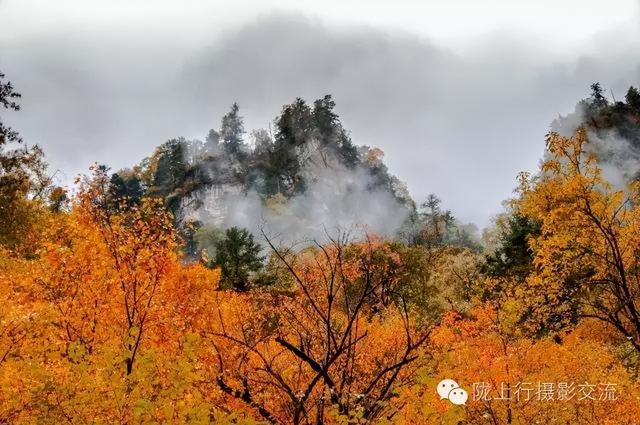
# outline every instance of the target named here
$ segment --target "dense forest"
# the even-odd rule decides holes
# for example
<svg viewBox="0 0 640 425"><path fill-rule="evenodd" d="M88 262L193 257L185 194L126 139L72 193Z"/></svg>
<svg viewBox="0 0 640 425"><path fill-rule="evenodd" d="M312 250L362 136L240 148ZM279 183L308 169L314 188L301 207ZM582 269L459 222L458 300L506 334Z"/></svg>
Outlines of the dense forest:
<svg viewBox="0 0 640 425"><path fill-rule="evenodd" d="M385 165L381 149L355 144L342 124L330 95L309 103L299 98L281 109L270 128L247 132L237 103L201 140L173 139L160 145L137 165L116 172L98 161L68 188L55 184L47 167L45 153L0 120L0 295L4 301L0 317L0 423L32 424L89 423L344 424L632 424L640 418L640 160L640 91L631 86L623 100L609 99L597 82L572 113L553 122L539 172L519 174L517 192L482 235L455 217L435 194L417 202ZM3 111L18 111L23 98L0 73L0 101ZM445 393L439 386L449 384L456 388Z"/></svg>

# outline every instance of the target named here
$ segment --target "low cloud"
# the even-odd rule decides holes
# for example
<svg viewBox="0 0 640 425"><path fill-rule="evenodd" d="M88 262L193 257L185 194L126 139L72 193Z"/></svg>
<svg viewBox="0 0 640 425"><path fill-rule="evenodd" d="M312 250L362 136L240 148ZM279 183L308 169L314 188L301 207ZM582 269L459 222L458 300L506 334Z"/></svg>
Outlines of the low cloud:
<svg viewBox="0 0 640 425"><path fill-rule="evenodd" d="M199 195L204 205L194 210L185 210L186 217L196 219L209 226L221 228L236 226L249 229L258 236L263 230L288 245L292 243L311 239L322 240L329 234L353 231L365 231L386 236L395 236L407 218L409 210L388 192L381 188L371 189L375 183L364 168L348 169L343 166L324 167L312 165L302 172L315 177L308 185L304 193L288 199L272 200L265 204L257 193L252 190L244 194L238 187L226 185L218 185Z"/></svg>
<svg viewBox="0 0 640 425"><path fill-rule="evenodd" d="M485 225L514 187L518 170L534 171L544 148L544 137L554 116L571 111L575 102L589 93L589 84L597 80L617 94L640 82L640 66L632 53L640 48L635 29L614 29L600 35L592 44L561 53L550 53L543 44L506 33L494 33L454 51L409 34L387 32L366 27L335 27L301 15L266 15L199 46L133 33L94 33L85 37L70 33L53 33L43 37L0 40L0 67L24 95L22 112L6 117L29 141L42 144L54 168L65 170L69 179L96 160L117 168L134 164L170 137L203 138L209 128L216 127L231 103L238 100L248 128L267 127L282 105L299 96L312 100L330 92L337 103L337 109L356 144L382 147L391 171L407 183L412 194L418 200L433 192L461 219Z"/></svg>

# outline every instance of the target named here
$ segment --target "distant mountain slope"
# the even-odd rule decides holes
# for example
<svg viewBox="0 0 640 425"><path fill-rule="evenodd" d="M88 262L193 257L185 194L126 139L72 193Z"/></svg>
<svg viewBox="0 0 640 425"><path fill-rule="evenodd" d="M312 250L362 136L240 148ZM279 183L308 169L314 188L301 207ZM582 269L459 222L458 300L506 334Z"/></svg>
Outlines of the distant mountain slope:
<svg viewBox="0 0 640 425"><path fill-rule="evenodd" d="M591 87L592 91L591 95L577 104L574 112L566 116L558 118L552 125L552 130L568 137L580 126L584 126L588 131L590 143L589 147L598 157L603 173L608 180L615 184L622 184L640 176L640 91L634 87L630 87L623 100L608 99L599 83L594 83Z"/></svg>
<svg viewBox="0 0 640 425"><path fill-rule="evenodd" d="M158 147L153 154L131 170L122 170L113 174L111 182L114 197L128 196L133 203L143 196L161 197L173 213L177 223L188 240L202 229L213 232L234 227L245 228L257 236L262 230L281 236L289 242L325 237L327 232L357 230L401 239L409 243L436 243L474 245L473 227L460 225L448 211L439 209L440 200L432 195L424 205L417 205L409 194L403 182L389 172L380 149L355 145L334 110L335 104L330 95L309 104L300 98L283 107L273 123L273 128L254 130L247 135L238 104L234 104L221 121L219 128L210 130L204 140L171 139Z"/></svg>

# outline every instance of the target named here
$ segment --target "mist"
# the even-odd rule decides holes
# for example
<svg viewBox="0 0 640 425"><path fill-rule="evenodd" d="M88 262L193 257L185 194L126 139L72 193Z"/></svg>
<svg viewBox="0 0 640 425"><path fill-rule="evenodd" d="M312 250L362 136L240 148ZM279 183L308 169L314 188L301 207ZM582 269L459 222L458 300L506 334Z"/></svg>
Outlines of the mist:
<svg viewBox="0 0 640 425"><path fill-rule="evenodd" d="M248 229L255 235L260 235L263 231L285 245L312 240L325 240L328 234L333 235L345 232L365 232L393 238L404 223L409 213L409 209L398 201L392 194L379 188L372 189L372 179L363 168L352 170L342 166L323 167L309 166L304 172L316 176L303 193L288 199L283 198L264 202L254 189L244 193L236 187L227 185L216 185L200 195L203 205L198 208L185 208L183 212L187 218L197 220L208 227L219 228L239 227Z"/></svg>
<svg viewBox="0 0 640 425"><path fill-rule="evenodd" d="M0 67L23 94L23 111L6 116L7 122L21 132L27 142L41 144L53 169L66 183L98 159L115 169L130 166L151 153L154 147L172 137L202 138L234 101L239 102L248 128L267 128L280 107L298 97L317 98L331 92L337 104L336 109L355 144L381 147L391 172L407 183L410 193L418 202L430 193L437 193L458 218L484 226L501 207L501 202L511 195L518 171L534 171L544 149L544 137L554 116L572 111L576 100L588 96L590 83L597 81L620 96L628 86L640 82L640 68L631 52L640 49L639 25L601 31L582 44L572 43L563 50L550 40L500 30L453 45L407 32L364 25L342 25L304 14L269 13L189 38L158 37L156 32L142 33L131 28L115 33L98 29L81 34L59 29L48 32L46 38L36 35L0 38Z"/></svg>
<svg viewBox="0 0 640 425"><path fill-rule="evenodd" d="M625 191L629 189L629 183L638 176L638 170L640 170L640 150L636 143L626 138L615 129L596 129L584 125L588 122L587 117L586 103L578 103L573 112L558 118L552 123L551 130L561 136L571 138L580 127L586 128L589 143L584 146L585 150L595 156L603 179L612 186L613 190L621 190Z"/></svg>

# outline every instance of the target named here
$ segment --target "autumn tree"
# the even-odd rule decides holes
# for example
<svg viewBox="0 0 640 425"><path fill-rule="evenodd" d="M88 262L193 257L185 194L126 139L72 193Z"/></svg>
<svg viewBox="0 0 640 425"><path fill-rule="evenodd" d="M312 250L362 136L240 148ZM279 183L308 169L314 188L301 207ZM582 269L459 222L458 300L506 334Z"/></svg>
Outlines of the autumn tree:
<svg viewBox="0 0 640 425"><path fill-rule="evenodd" d="M615 188L603 179L596 157L589 152L587 132L580 128L572 138L551 133L547 139L548 159L543 163L540 176L534 179L522 179L520 211L529 218L540 223L540 234L532 237L530 243L534 253L534 271L527 280L534 296L529 300L542 315L556 324L575 322L576 316L599 319L617 329L640 352L640 274L637 266L640 259L640 214L637 182L625 188Z"/></svg>
<svg viewBox="0 0 640 425"><path fill-rule="evenodd" d="M364 421L393 417L397 408L392 402L397 388L411 381L421 349L429 334L431 326L417 327L407 302L402 296L374 315L367 306L389 279L385 266L373 260L378 243L370 239L361 243L360 255L348 256L348 240L341 238L296 254L278 249L268 237L266 241L297 283L292 292L275 292L243 297L225 307L224 301L219 308L219 330L213 334L214 345L218 354L219 370L218 384L223 391L266 420L275 423L313 424L328 423L341 417Z"/></svg>
<svg viewBox="0 0 640 425"><path fill-rule="evenodd" d="M543 423L557 424L622 423L633 423L638 414L638 392L631 374L611 348L615 339L603 324L591 319L583 321L574 329L563 334L561 343L550 337L532 339L523 335L507 310L492 304L477 305L467 314L449 313L432 333L429 343L431 348L432 368L419 375L418 381L423 385L404 393L408 407L399 413L399 423L455 423L497 425ZM470 394L466 406L456 406L445 400L440 400L433 388L441 379L454 378ZM548 382L548 402L540 390ZM613 398L607 398L606 388L614 391Z"/></svg>
<svg viewBox="0 0 640 425"><path fill-rule="evenodd" d="M3 360L0 364L0 421L12 423L89 423L99 421L118 423L164 422L179 423L191 421L227 423L228 415L222 411L219 393L214 392L215 375L208 375L204 368L207 349L201 336L214 305L214 288L218 286L219 272L198 264L184 265L178 253L170 218L158 200L142 200L140 205L128 206L124 198L119 208L110 208L110 180L105 167L97 167L93 177L83 182L77 195L72 198L71 209L43 215L42 240L33 258L25 259L0 256L0 289L10 302L2 311L0 338Z"/></svg>
<svg viewBox="0 0 640 425"><path fill-rule="evenodd" d="M166 266L175 255L176 239L170 215L164 208L161 201L150 199L144 199L139 206L135 205L125 208L118 214L113 213L108 204L108 190L110 181L104 169L95 168L93 178L82 186L79 198L81 211L97 224L114 267L122 301L124 330L122 338L127 351L126 368L128 375L132 372L136 358L144 340L145 331L156 307L156 296L166 272Z"/></svg>

